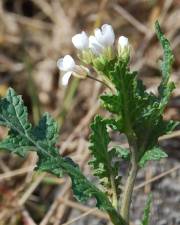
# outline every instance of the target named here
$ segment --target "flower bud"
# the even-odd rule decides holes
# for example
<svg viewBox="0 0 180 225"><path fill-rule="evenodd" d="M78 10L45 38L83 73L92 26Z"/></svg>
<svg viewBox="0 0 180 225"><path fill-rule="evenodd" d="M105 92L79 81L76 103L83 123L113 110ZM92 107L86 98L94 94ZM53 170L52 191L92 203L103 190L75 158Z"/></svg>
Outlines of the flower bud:
<svg viewBox="0 0 180 225"><path fill-rule="evenodd" d="M125 58L129 57L130 52L128 38L127 38L124 36L120 36L118 40L118 54L119 56L124 58L125 56Z"/></svg>
<svg viewBox="0 0 180 225"><path fill-rule="evenodd" d="M82 31L81 33L77 34L72 37L72 42L74 46L78 49L82 51L83 50L88 49L89 45L89 40L87 35L86 32Z"/></svg>
<svg viewBox="0 0 180 225"><path fill-rule="evenodd" d="M124 36L120 36L118 40L118 45L123 49L128 46L128 38L127 38Z"/></svg>
<svg viewBox="0 0 180 225"><path fill-rule="evenodd" d="M95 32L94 30L96 40L104 47L106 48L112 46L115 40L115 36L112 26L107 24L105 24L100 28L102 29L97 28L99 29L95 29Z"/></svg>

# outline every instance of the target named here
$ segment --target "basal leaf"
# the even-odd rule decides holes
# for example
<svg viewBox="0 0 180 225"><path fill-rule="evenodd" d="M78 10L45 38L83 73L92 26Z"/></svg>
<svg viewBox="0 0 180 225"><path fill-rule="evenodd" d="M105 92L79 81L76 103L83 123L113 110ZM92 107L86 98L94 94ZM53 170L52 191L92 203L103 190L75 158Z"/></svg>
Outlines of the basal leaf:
<svg viewBox="0 0 180 225"><path fill-rule="evenodd" d="M111 218L112 221L116 224L120 224L125 225L125 222L113 207L111 203L105 194L92 184L81 172L79 168L71 159L63 158L59 156L55 159L56 158L49 159L45 162L41 162L42 166L41 165L41 170L46 171L48 171L55 174L55 175L59 176L58 171L58 167L60 172L61 169L65 174L69 175L72 181L72 187L75 198L80 201L83 202L87 201L90 198L94 198L96 199L97 207L107 212ZM45 166L48 165L47 167Z"/></svg>
<svg viewBox="0 0 180 225"><path fill-rule="evenodd" d="M40 120L38 125L34 128L33 128L31 133L35 143L40 147L38 148L46 149L46 152L49 152L55 156L59 154L58 151L59 150L55 148L55 146L59 132L59 128L57 122L47 113L45 113Z"/></svg>
<svg viewBox="0 0 180 225"><path fill-rule="evenodd" d="M9 88L7 94L5 98L1 99L0 104L0 124L4 126L5 125L10 128L24 135L24 134L29 133L29 132L31 129L31 125L28 121L28 118L27 109L24 105L21 96L17 96L15 92L12 88Z"/></svg>
<svg viewBox="0 0 180 225"><path fill-rule="evenodd" d="M51 173L59 177L63 174L67 174L71 178L72 182L72 187L76 198L81 201L85 201L91 198L95 198L97 202L97 207L106 211L115 223L125 225L124 221L112 205L107 196L90 182L81 172L78 166L71 159L63 157L59 155L59 150L55 147L58 131L58 127L55 121L47 114L42 117L38 125L34 129L28 121L28 117L27 110L20 96L17 96L13 89L9 88L8 92L6 97L0 100L0 124L9 128L9 133L8 137L0 142L0 149L6 149L12 152L16 153L21 156L25 156L25 153L32 150L37 152L39 159L37 166L37 170L46 171ZM108 145L108 141L104 141L104 146Z"/></svg>
<svg viewBox="0 0 180 225"><path fill-rule="evenodd" d="M45 113L40 120L38 126L35 127L32 132L36 140L40 140L45 142L49 145L54 145L56 143L58 136L59 132L59 128L57 122L47 113Z"/></svg>
<svg viewBox="0 0 180 225"><path fill-rule="evenodd" d="M28 151L34 149L34 147L27 139L22 136L18 135L15 131L11 130L6 138L0 142L0 149L5 149L17 154L21 156L25 156Z"/></svg>

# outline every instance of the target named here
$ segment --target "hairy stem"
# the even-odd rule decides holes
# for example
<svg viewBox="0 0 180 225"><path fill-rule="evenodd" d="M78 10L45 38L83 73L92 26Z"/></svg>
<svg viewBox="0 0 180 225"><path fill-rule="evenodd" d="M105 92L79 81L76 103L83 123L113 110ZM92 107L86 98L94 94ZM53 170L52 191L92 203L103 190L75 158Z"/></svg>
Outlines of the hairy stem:
<svg viewBox="0 0 180 225"><path fill-rule="evenodd" d="M122 217L125 221L127 225L129 224L129 215L131 202L132 196L133 191L136 178L138 170L138 166L136 158L135 144L130 141L129 140L130 145L130 149L132 154L131 162L131 166L127 180L125 184L125 185L122 197L121 209L120 213Z"/></svg>

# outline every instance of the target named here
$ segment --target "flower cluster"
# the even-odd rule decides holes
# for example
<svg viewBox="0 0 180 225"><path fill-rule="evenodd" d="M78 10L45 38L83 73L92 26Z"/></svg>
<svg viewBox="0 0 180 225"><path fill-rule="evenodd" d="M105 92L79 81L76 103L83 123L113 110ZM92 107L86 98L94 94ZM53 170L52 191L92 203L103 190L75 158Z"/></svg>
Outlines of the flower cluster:
<svg viewBox="0 0 180 225"><path fill-rule="evenodd" d="M98 58L99 57L103 57L109 60L113 59L116 55L116 52L114 47L115 39L115 35L112 26L107 24L105 24L100 28L102 29L98 28L94 30L94 35L88 36L83 30L82 32L77 34L72 37L72 42L74 46L78 49L79 53L79 57L82 62L86 64L91 64L93 65L94 60ZM58 60L57 63L58 69L65 73L62 79L62 84L67 86L70 76L73 75L80 78L86 78L89 73L89 69L81 65L76 65L75 61L74 60L69 54ZM118 57L125 57L129 56L129 47L128 38L124 37L125 36L120 36L118 40L117 47L117 53Z"/></svg>

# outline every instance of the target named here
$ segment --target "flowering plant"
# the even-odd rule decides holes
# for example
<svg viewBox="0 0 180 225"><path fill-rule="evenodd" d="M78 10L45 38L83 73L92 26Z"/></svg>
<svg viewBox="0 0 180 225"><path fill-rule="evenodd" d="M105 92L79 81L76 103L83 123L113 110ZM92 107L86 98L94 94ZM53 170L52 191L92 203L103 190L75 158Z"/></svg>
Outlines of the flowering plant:
<svg viewBox="0 0 180 225"><path fill-rule="evenodd" d="M138 171L150 160L158 160L168 156L158 145L158 137L172 131L178 122L163 120L163 113L174 88L174 83L170 81L170 74L173 61L173 55L168 41L163 34L157 21L156 26L156 33L164 51L164 57L161 64L162 80L158 88L158 96L152 93L148 93L141 80L137 79L137 72L131 72L129 67L130 55L130 46L126 37L122 36L119 38L116 48L114 44L115 36L111 25L103 25L101 29L96 29L93 36L88 37L84 31L75 35L72 39L74 46L79 50L78 55L82 65L77 65L72 57L69 55L59 59L57 63L58 68L65 73L62 79L62 84L67 85L71 75L81 78L92 78L104 83L108 87L108 91L100 97L103 107L112 114L108 119L97 115L91 125L90 145L89 149L92 157L89 163L95 176L100 179L98 187L87 179L80 170L77 164L69 158L63 157L59 154L59 150L56 146L58 134L58 125L46 112L42 117L37 126L33 127L28 120L28 114L21 97L17 95L13 89L9 89L6 97L0 100L0 125L8 127L9 131L8 137L0 142L0 148L5 149L24 157L28 151L36 151L39 158L36 168L41 171L47 171L59 177L66 173L71 178L74 195L78 200L83 202L91 198L95 198L97 207L107 212L113 224L118 225L128 225L130 220L129 216L131 201L134 185ZM125 134L129 144L129 148L123 148L120 146L114 146L110 147L111 138L109 134L109 129ZM119 173L120 163L125 159L129 165L129 169L125 181L123 185ZM141 224L147 225L149 220L151 199L149 198L147 202ZM87 65L91 65L97 72L99 78L93 78Z"/></svg>

